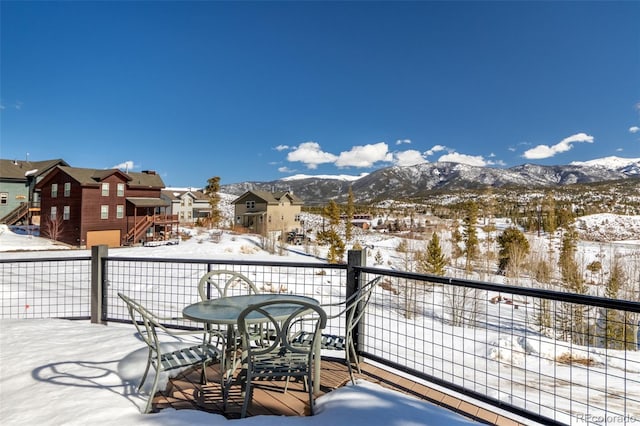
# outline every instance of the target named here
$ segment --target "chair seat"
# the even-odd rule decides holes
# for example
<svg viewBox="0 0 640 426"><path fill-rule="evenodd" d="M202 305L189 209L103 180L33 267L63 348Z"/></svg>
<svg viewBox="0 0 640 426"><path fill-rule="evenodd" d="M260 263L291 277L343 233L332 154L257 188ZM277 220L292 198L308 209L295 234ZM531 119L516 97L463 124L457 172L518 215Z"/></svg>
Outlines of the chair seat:
<svg viewBox="0 0 640 426"><path fill-rule="evenodd" d="M325 350L329 350L344 351L346 347L346 338L342 336L327 334L322 334L320 340L320 348ZM310 346L313 341L313 333L305 331L300 331L292 340L292 345Z"/></svg>
<svg viewBox="0 0 640 426"><path fill-rule="evenodd" d="M220 357L219 351L213 346L202 344L184 348L170 352L161 354L160 359L162 370L171 370L176 368L187 367L201 363L204 361L216 362Z"/></svg>
<svg viewBox="0 0 640 426"><path fill-rule="evenodd" d="M279 355L273 356L266 355L262 356L256 356L253 361L254 376L268 376L275 373L291 373L296 371L297 375L303 376L307 374L308 370L308 355L298 355L290 353L282 356Z"/></svg>

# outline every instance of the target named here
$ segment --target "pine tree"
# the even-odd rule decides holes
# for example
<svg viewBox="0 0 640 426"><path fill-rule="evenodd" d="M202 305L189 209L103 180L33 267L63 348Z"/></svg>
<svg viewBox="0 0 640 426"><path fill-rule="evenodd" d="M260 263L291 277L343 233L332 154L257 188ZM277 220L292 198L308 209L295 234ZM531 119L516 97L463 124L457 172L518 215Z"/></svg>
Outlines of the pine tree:
<svg viewBox="0 0 640 426"><path fill-rule="evenodd" d="M220 177L216 176L211 178L207 180L207 185L204 191L208 198L211 209L211 211L209 219L209 223L215 228L219 227L220 223L222 219L222 214L219 208L220 196L219 197L220 185Z"/></svg>
<svg viewBox="0 0 640 426"><path fill-rule="evenodd" d="M426 253L419 253L419 256L417 260L417 268L419 272L422 272L441 276L445 274L445 269L448 263L446 257L443 253L437 233L434 232L428 244Z"/></svg>
<svg viewBox="0 0 640 426"><path fill-rule="evenodd" d="M329 221L329 229L321 232L317 234L318 243L324 243L329 244L327 259L329 263L338 263L342 262L345 251L345 244L338 234L338 228L340 221L340 209L335 201L331 200L327 206L323 210L323 214Z"/></svg>
<svg viewBox="0 0 640 426"><path fill-rule="evenodd" d="M542 202L541 210L544 216L543 221L543 228L545 232L552 233L556 231L557 227L556 211L556 207L555 200L552 193L548 192L545 196Z"/></svg>
<svg viewBox="0 0 640 426"><path fill-rule="evenodd" d="M467 271L472 271L472 261L476 259L479 249L479 240L478 240L476 228L478 216L478 206L476 202L471 201L466 203L465 208L466 213L463 222L463 235L465 244L466 266Z"/></svg>
<svg viewBox="0 0 640 426"><path fill-rule="evenodd" d="M354 197L351 185L349 188L346 209L345 235L345 240L348 241L352 238L352 230L353 226L352 221L354 214L355 210L354 203Z"/></svg>
<svg viewBox="0 0 640 426"><path fill-rule="evenodd" d="M526 256L530 251L529 243L524 234L518 229L514 227L511 227L506 229L499 235L497 240L500 247L498 255L499 260L498 267L500 271L506 271L514 259L511 258L516 254L517 251Z"/></svg>

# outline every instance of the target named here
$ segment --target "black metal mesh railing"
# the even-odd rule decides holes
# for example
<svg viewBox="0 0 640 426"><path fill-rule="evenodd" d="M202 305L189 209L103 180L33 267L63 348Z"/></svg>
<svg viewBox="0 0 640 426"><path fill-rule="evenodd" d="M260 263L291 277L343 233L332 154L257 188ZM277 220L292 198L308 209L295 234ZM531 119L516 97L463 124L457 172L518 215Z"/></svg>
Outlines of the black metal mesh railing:
<svg viewBox="0 0 640 426"><path fill-rule="evenodd" d="M108 321L129 319L124 303L117 297L117 293L121 292L138 301L161 317L176 318L172 321L168 320L166 324L184 327L198 327L198 324L182 319L182 309L189 304L199 301L198 282L205 273L219 268L241 273L251 280L256 286L259 292L306 295L318 299L321 303L341 297L345 298L346 278L346 266L324 264L249 262L161 259L109 257L105 259L106 281L104 319ZM337 333L343 325L337 319L328 328Z"/></svg>
<svg viewBox="0 0 640 426"><path fill-rule="evenodd" d="M0 318L90 318L91 270L91 257L65 257L61 258L8 259L0 260Z"/></svg>
<svg viewBox="0 0 640 426"><path fill-rule="evenodd" d="M364 336L360 349L366 357L405 372L544 423L574 424L640 421L640 354L638 340L639 303L461 280L450 280L422 275L379 271L384 278L367 309L362 332ZM371 274L372 268L363 268Z"/></svg>
<svg viewBox="0 0 640 426"><path fill-rule="evenodd" d="M182 318L182 308L199 300L197 285L203 274L216 269L226 269L241 273L253 281L261 292L299 294L314 297L322 304L336 303L346 299L350 276L360 276L359 282L364 283L376 277L382 277L368 305L357 335L358 352L370 360L392 368L418 381L429 382L541 423L552 424L599 424L640 422L640 354L638 343L638 323L640 319L640 303L537 289L501 285L358 266L281 262L166 259L108 257L97 260L103 268L102 321L129 321L128 312L116 293L123 292L161 316L170 318L166 324L177 327L202 327ZM91 314L91 258L82 257L0 261L0 318L89 318ZM344 336L344 317L329 322L326 333Z"/></svg>

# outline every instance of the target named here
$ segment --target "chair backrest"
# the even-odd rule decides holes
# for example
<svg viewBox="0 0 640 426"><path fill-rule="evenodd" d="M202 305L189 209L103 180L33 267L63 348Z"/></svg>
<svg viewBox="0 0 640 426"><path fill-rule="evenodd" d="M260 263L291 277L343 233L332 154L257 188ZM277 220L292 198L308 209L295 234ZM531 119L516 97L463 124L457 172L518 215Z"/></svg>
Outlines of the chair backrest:
<svg viewBox="0 0 640 426"><path fill-rule="evenodd" d="M118 295L125 303L132 321L140 336L149 347L153 350L159 349L159 342L156 330L156 328L166 329L157 321L157 317L138 302L119 292Z"/></svg>
<svg viewBox="0 0 640 426"><path fill-rule="evenodd" d="M346 328L347 334L348 336L359 322L366 311L366 308L377 285L381 280L383 276L379 276L361 286L347 301L346 307L344 311L346 315Z"/></svg>
<svg viewBox="0 0 640 426"><path fill-rule="evenodd" d="M281 298L276 300L265 301L248 307L241 312L238 319L238 328L249 357L271 353L293 352L311 355L315 345L301 346L291 344L298 332L303 329L314 335L313 342L320 337L321 330L326 327L327 319L326 313L319 305L296 299ZM258 346L254 338L254 328L258 324L265 330L269 330L268 339L260 339Z"/></svg>
<svg viewBox="0 0 640 426"><path fill-rule="evenodd" d="M255 294L259 293L258 289L250 279L241 273L229 270L216 270L207 273L201 278L198 284L198 290L201 300L207 300L213 297L223 297L235 295L250 294ZM212 290L214 294L211 294Z"/></svg>

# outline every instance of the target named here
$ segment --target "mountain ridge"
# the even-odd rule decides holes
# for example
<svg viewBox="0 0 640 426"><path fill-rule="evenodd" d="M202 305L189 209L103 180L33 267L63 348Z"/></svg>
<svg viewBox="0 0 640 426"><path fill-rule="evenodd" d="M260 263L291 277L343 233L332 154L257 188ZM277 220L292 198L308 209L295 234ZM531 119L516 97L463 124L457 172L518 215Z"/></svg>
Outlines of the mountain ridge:
<svg viewBox="0 0 640 426"><path fill-rule="evenodd" d="M535 188L551 188L577 184L583 184L640 178L640 159L622 159L618 157L608 157L583 163L576 162L565 165L550 166L527 163L507 168L497 168L473 166L461 163L445 162L424 163L411 166L392 166L380 169L352 180L346 178L342 175L335 177L298 175L299 178L285 178L267 182L245 182L221 185L221 191L231 194L240 195L248 190L291 191L308 203L313 204L324 204L329 200L343 201L351 186L357 202L368 202L381 199L403 199L427 196L436 191L476 190L489 187L500 188L518 187Z"/></svg>

